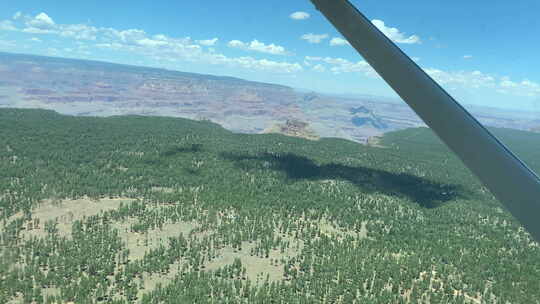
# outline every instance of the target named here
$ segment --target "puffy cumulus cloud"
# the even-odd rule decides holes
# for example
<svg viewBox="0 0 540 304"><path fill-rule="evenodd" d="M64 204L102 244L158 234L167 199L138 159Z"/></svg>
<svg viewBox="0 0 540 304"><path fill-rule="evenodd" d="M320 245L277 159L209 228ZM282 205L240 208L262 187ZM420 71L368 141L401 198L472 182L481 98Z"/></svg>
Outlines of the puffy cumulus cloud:
<svg viewBox="0 0 540 304"><path fill-rule="evenodd" d="M540 84L531 80L527 79L520 81L513 81L508 77L501 77L494 75L487 74L477 70L473 71L446 71L434 68L424 68L425 72L440 84L448 88L454 88L489 89L500 93L511 94L517 96L540 97ZM359 73L369 77L380 78L375 70L365 61L353 62L344 58L334 57L304 56L304 65L314 71L322 72L327 71L335 74L350 73ZM418 57L412 60L419 61Z"/></svg>
<svg viewBox="0 0 540 304"><path fill-rule="evenodd" d="M328 70L335 74L348 73L360 73L365 75L369 77L378 77L378 75L369 64L365 61L353 62L343 58L327 57L305 56L305 62L321 62L330 66ZM321 63L316 63L322 67Z"/></svg>
<svg viewBox="0 0 540 304"><path fill-rule="evenodd" d="M212 64L226 64L230 66L236 67L240 67L245 68L251 70L258 70L271 71L281 73L292 73L302 71L303 69L301 65L297 63L282 62L274 61L266 59L256 59L252 57L228 57L222 54L208 54L208 62Z"/></svg>
<svg viewBox="0 0 540 304"><path fill-rule="evenodd" d="M242 48L246 46L247 45L243 42L238 40L233 40L229 41L228 45L229 47L238 48Z"/></svg>
<svg viewBox="0 0 540 304"><path fill-rule="evenodd" d="M58 26L58 34L64 37L69 37L74 38L78 40L96 40L99 30L95 27L82 24L74 24L70 25L62 25Z"/></svg>
<svg viewBox="0 0 540 304"><path fill-rule="evenodd" d="M217 43L218 39L219 38L212 38L214 39L201 40L197 40L197 43L201 44L199 45L208 46L213 46Z"/></svg>
<svg viewBox="0 0 540 304"><path fill-rule="evenodd" d="M261 70L279 73L292 73L304 70L299 63L282 62L265 59L257 59L250 57L230 57L217 53L214 49L210 51L204 51L199 44L215 44L217 38L206 41L202 40L195 41L188 37L184 38L176 38L161 34L150 36L145 31L138 29L119 30L110 28L97 28L84 25L61 25L56 33L65 37L70 37L76 39L95 40L94 47L143 55L160 61L173 62L185 61L212 64L218 64L255 70ZM250 50L273 54L286 54L285 48L273 44L267 45L254 39L251 43L233 42L233 45L238 45Z"/></svg>
<svg viewBox="0 0 540 304"><path fill-rule="evenodd" d="M540 84L527 79L520 82L511 80L509 77L505 76L502 77L494 75L490 75L479 71L454 71L450 72L432 68L426 68L425 71L435 80L442 85L446 85L454 87L469 88L477 89L482 88L490 89L502 94L509 94L517 96L540 97Z"/></svg>
<svg viewBox="0 0 540 304"><path fill-rule="evenodd" d="M349 45L349 42L345 39L339 37L335 37L331 39L329 43L331 47L332 46L340 46Z"/></svg>
<svg viewBox="0 0 540 304"><path fill-rule="evenodd" d="M500 78L498 85L499 89L498 90L499 93L530 97L535 97L540 98L540 83L534 82L530 80L526 79L521 81L522 82L516 81L512 81L509 77L505 76Z"/></svg>
<svg viewBox="0 0 540 304"><path fill-rule="evenodd" d="M236 48L246 50L248 50L248 45L245 43L241 41L237 40L232 40L228 42L227 46L231 48Z"/></svg>
<svg viewBox="0 0 540 304"><path fill-rule="evenodd" d="M479 71L461 71L449 72L438 69L431 68L427 68L423 70L440 84L445 85L447 84L452 85L459 85L465 87L479 88L483 87L487 87L494 88L496 84L496 77L483 73Z"/></svg>
<svg viewBox="0 0 540 304"><path fill-rule="evenodd" d="M136 29L119 30L113 29L109 29L108 33L106 30L105 34L113 38L118 38L121 42L129 44L137 44L138 41L142 40L147 38L147 34L144 30Z"/></svg>
<svg viewBox="0 0 540 304"><path fill-rule="evenodd" d="M156 40L160 40L165 41L169 39L166 35L160 34L155 34L157 35L153 35L152 38Z"/></svg>
<svg viewBox="0 0 540 304"><path fill-rule="evenodd" d="M193 40L189 37L180 38L172 37L163 34L151 35L140 29L118 29L102 27L96 27L84 24L59 24L45 13L41 13L35 16L30 16L17 13L9 20L0 21L0 29L39 34L50 34L69 39L73 39L75 44L80 46L84 43L84 48L64 48L60 51L52 48L42 50L47 54L55 55L67 52L75 53L94 54L93 49L106 49L128 55L142 56L162 62L174 63L179 62L190 62L208 64L224 65L252 70L259 70L277 73L294 73L304 70L300 63L255 58L247 56L241 57L231 57L220 53L213 48L204 49L200 46L214 46L219 38L204 40ZM273 44L266 44L257 40L245 43L240 41L233 42L233 45L240 46L248 50L269 54L283 55L288 53L284 47ZM2 41L1 47L7 48L15 44L11 42ZM171 67L166 63L164 67ZM37 42L38 37L32 40Z"/></svg>
<svg viewBox="0 0 540 304"><path fill-rule="evenodd" d="M232 61L241 63L241 65L245 65L247 62L247 68L254 67L252 68L263 70L269 70L279 72L291 73L296 72L302 71L303 69L300 64L296 63L280 62L264 59L242 58L236 58Z"/></svg>
<svg viewBox="0 0 540 304"><path fill-rule="evenodd" d="M136 42L138 45L151 47L163 46L168 44L168 41L150 39L148 38L144 38L142 39L136 41Z"/></svg>
<svg viewBox="0 0 540 304"><path fill-rule="evenodd" d="M232 40L228 42L228 46L232 48L236 48L249 51L255 51L275 55L284 55L288 54L284 47L278 45L272 44L267 45L257 40L254 40L248 43L237 40Z"/></svg>
<svg viewBox="0 0 540 304"><path fill-rule="evenodd" d="M95 40L98 32L103 30L95 27L83 24L58 24L49 16L46 13L42 12L34 16L24 15L20 12L16 12L13 18L20 25L17 27L15 26L12 30L36 34L56 34L65 37L69 37L77 39L90 40ZM5 22L10 20L0 21L0 24Z"/></svg>
<svg viewBox="0 0 540 304"><path fill-rule="evenodd" d="M301 36L300 38L309 42L310 43L314 44L321 43L323 40L328 38L329 37L328 34L317 34L309 33Z"/></svg>
<svg viewBox="0 0 540 304"><path fill-rule="evenodd" d="M346 62L340 63L334 66L330 69L333 73L337 74L346 73L356 72L359 73L363 73L367 76L372 77L377 77L376 73L367 62L363 61L359 61L357 62Z"/></svg>
<svg viewBox="0 0 540 304"><path fill-rule="evenodd" d="M310 18L310 14L306 12L301 11L297 11L297 12L292 13L289 17L294 20L304 20Z"/></svg>
<svg viewBox="0 0 540 304"><path fill-rule="evenodd" d="M376 19L372 20L372 22L374 25L390 39L394 42L398 43L409 44L414 44L421 43L420 37L416 35L412 35L407 37L404 33L400 32L397 28L391 27L386 26L384 21Z"/></svg>
<svg viewBox="0 0 540 304"><path fill-rule="evenodd" d="M46 13L42 12L32 18L28 18L26 22L26 25L30 28L45 30L53 29L56 25L52 18L49 17Z"/></svg>

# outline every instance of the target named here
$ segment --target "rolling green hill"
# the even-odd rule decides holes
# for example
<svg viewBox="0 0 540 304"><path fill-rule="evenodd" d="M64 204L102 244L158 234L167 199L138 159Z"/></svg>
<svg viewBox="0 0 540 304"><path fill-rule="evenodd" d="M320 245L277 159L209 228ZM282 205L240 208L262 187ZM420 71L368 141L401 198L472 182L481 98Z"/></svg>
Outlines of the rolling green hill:
<svg viewBox="0 0 540 304"><path fill-rule="evenodd" d="M370 147L339 139L306 140L275 134L234 134L210 122L160 117L123 116L104 118L63 116L51 111L0 109L0 283L0 303L26 303L30 302L123 303L131 302L152 303L389 303L448 302L539 303L540 247L427 128L411 129L386 134L380 141L381 147ZM499 129L493 131L534 169L540 170L540 134Z"/></svg>

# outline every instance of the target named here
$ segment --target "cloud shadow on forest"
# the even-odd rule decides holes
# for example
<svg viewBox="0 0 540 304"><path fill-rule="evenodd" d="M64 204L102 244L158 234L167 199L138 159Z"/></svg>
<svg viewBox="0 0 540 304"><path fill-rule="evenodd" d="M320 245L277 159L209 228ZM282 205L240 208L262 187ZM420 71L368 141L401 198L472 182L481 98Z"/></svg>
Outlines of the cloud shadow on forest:
<svg viewBox="0 0 540 304"><path fill-rule="evenodd" d="M309 158L290 153L280 154L262 153L258 155L239 154L223 152L220 157L235 162L238 167L247 170L257 167L284 172L289 180L326 180L336 179L347 180L364 192L378 192L396 196L406 196L424 208L435 208L447 202L463 196L468 192L463 186L439 183L420 177L405 173L394 173L382 170L356 166L350 166L334 163L319 165Z"/></svg>
<svg viewBox="0 0 540 304"><path fill-rule="evenodd" d="M165 149L164 151L160 153L160 156L169 157L175 156L175 155L183 153L197 153L202 151L202 144L191 144L187 146L176 146Z"/></svg>

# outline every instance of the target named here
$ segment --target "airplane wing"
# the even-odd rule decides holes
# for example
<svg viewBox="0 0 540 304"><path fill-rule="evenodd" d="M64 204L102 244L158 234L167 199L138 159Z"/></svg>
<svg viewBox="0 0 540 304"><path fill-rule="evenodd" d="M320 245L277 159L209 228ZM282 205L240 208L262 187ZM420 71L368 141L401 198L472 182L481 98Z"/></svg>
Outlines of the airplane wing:
<svg viewBox="0 0 540 304"><path fill-rule="evenodd" d="M423 70L377 28L347 0L310 0L340 32L358 52L437 135L464 163L527 230L540 243L540 181L537 175L530 169L457 102Z"/></svg>

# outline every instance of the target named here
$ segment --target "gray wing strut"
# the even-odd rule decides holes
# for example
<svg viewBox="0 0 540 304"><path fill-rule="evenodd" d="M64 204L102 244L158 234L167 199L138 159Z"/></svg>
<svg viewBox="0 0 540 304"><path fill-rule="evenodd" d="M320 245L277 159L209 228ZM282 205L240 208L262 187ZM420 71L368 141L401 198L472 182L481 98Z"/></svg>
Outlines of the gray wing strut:
<svg viewBox="0 0 540 304"><path fill-rule="evenodd" d="M445 91L347 0L310 0L392 88L463 162L484 184L494 195L530 233L536 241L540 241L540 181L537 175L532 171Z"/></svg>

